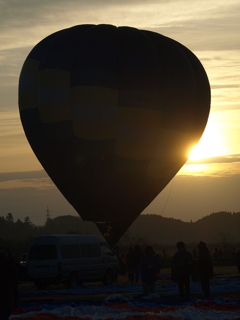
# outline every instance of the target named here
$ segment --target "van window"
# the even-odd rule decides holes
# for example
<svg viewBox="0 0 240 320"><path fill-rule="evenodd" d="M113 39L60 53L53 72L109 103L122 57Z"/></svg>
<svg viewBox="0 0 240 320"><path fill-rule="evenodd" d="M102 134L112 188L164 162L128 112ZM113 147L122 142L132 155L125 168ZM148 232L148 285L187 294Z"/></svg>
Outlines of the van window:
<svg viewBox="0 0 240 320"><path fill-rule="evenodd" d="M96 244L91 244L89 245L91 256L92 257L99 257L101 254L99 246Z"/></svg>
<svg viewBox="0 0 240 320"><path fill-rule="evenodd" d="M80 245L81 250L82 254L83 257L88 258L86 257L91 257L90 249L88 245Z"/></svg>
<svg viewBox="0 0 240 320"><path fill-rule="evenodd" d="M99 246L96 244L91 244L87 245L80 245L82 254L82 256L86 258L89 257L99 257L101 254Z"/></svg>
<svg viewBox="0 0 240 320"><path fill-rule="evenodd" d="M112 250L107 244L101 243L101 247L103 254L108 255L114 255L114 252Z"/></svg>
<svg viewBox="0 0 240 320"><path fill-rule="evenodd" d="M55 245L41 245L35 244L35 245L31 247L29 252L28 259L29 260L48 260L57 259L57 249Z"/></svg>
<svg viewBox="0 0 240 320"><path fill-rule="evenodd" d="M78 245L64 245L60 247L62 248L61 249L62 257L65 259L79 258L81 257L80 250Z"/></svg>

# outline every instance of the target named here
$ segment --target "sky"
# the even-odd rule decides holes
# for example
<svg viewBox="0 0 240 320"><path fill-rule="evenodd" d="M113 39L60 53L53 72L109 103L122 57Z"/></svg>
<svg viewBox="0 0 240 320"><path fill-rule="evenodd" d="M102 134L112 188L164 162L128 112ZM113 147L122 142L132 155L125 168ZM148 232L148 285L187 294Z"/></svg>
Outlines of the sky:
<svg viewBox="0 0 240 320"><path fill-rule="evenodd" d="M54 185L35 156L25 136L19 116L18 103L18 82L22 66L28 54L37 43L53 32L79 24L112 24L118 26L128 26L160 33L181 43L187 47L199 58L207 73L211 87L211 111L205 131L199 143L191 154L188 161L163 191L142 213L159 214L165 217L171 217L187 221L195 221L214 212L224 211L240 212L240 198L239 194L240 178L240 39L239 35L240 25L240 0L135 0L55 0L50 2L45 0L0 0L0 165L0 216L5 216L11 211L15 220L29 216L32 222L37 225L44 224L48 208L51 218L61 215L78 215Z"/></svg>

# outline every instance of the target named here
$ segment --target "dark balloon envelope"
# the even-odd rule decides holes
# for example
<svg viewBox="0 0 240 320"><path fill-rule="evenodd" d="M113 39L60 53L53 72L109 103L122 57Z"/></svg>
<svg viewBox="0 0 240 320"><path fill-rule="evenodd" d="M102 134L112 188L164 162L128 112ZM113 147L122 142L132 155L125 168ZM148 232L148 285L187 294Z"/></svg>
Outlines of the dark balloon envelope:
<svg viewBox="0 0 240 320"><path fill-rule="evenodd" d="M19 104L21 120L29 143L45 170L61 192L83 219L111 226L110 242L115 243L137 217L163 189L187 160L189 150L200 139L208 118L210 107L210 87L204 68L194 54L181 44L160 34L128 27L117 27L110 25L78 25L52 34L36 45L27 57L21 72L19 86Z"/></svg>

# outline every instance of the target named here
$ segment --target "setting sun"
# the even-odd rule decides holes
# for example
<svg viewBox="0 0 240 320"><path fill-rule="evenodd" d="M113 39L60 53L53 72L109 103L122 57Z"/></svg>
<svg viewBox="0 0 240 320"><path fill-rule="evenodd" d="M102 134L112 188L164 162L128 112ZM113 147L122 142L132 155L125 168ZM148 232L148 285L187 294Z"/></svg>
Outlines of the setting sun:
<svg viewBox="0 0 240 320"><path fill-rule="evenodd" d="M199 159L211 157L224 155L226 152L226 148L225 148L220 129L219 125L215 122L210 122L207 126L203 135L199 142L191 151L189 155L189 160L199 160Z"/></svg>

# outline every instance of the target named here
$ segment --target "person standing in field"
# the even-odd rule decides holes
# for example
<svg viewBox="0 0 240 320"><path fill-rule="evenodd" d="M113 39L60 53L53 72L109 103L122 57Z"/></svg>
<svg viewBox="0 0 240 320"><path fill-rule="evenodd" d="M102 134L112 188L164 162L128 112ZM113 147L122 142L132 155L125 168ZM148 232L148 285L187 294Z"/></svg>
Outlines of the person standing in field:
<svg viewBox="0 0 240 320"><path fill-rule="evenodd" d="M128 276L129 281L132 283L134 282L133 265L132 257L133 253L133 249L134 248L130 247L126 255L126 264Z"/></svg>
<svg viewBox="0 0 240 320"><path fill-rule="evenodd" d="M179 291L179 295L182 297L189 297L190 295L190 277L192 269L192 254L186 250L184 242L180 241L178 243L177 241L177 246L178 252L174 254L172 261L171 272L172 276L172 280L177 282Z"/></svg>
<svg viewBox="0 0 240 320"><path fill-rule="evenodd" d="M13 260L7 253L2 250L0 250L0 319L3 320L7 320L10 316L12 310L16 307L17 303L17 296L18 276L17 267Z"/></svg>
<svg viewBox="0 0 240 320"><path fill-rule="evenodd" d="M210 297L210 279L214 274L213 269L212 258L206 245L207 244L201 241L200 242L198 246L199 251L198 256L198 272L200 277L201 287L205 297Z"/></svg>
<svg viewBox="0 0 240 320"><path fill-rule="evenodd" d="M159 272L160 268L160 261L156 256L151 246L147 246L145 250L145 255L143 255L140 259L140 269L143 285L143 294L146 295L155 293L155 288L157 277L157 272Z"/></svg>
<svg viewBox="0 0 240 320"><path fill-rule="evenodd" d="M133 283L135 279L136 284L137 283L138 283L140 271L140 260L143 254L139 246L140 245L135 245L135 247L132 254L132 273L133 275L132 280Z"/></svg>

